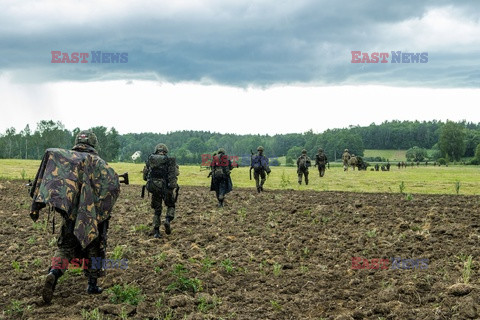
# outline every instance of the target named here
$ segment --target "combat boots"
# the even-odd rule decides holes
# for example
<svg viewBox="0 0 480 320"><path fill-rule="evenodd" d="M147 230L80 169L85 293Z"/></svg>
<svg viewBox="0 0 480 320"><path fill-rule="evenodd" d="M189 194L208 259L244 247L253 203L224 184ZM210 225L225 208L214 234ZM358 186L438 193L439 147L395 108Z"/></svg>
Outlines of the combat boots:
<svg viewBox="0 0 480 320"><path fill-rule="evenodd" d="M102 288L97 286L97 278L95 278L91 276L89 276L88 279L88 284L87 293L90 294L98 294L102 293L103 289Z"/></svg>
<svg viewBox="0 0 480 320"><path fill-rule="evenodd" d="M42 291L42 295L43 299L46 303L50 303L53 298L53 294L58 280L62 275L63 274L61 270L57 269L50 269L50 270L46 278L46 280Z"/></svg>
<svg viewBox="0 0 480 320"><path fill-rule="evenodd" d="M161 233L160 235L159 227L155 227L154 230L154 238L161 238Z"/></svg>
<svg viewBox="0 0 480 320"><path fill-rule="evenodd" d="M218 208L223 208L224 206L223 200L218 200Z"/></svg>
<svg viewBox="0 0 480 320"><path fill-rule="evenodd" d="M164 223L165 232L167 235L171 234L170 218L167 216Z"/></svg>

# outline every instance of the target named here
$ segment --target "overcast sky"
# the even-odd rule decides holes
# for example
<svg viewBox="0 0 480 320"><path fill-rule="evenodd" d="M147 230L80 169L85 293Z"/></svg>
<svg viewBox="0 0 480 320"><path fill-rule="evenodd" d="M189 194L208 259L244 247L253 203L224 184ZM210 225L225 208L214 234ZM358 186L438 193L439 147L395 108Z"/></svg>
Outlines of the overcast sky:
<svg viewBox="0 0 480 320"><path fill-rule="evenodd" d="M69 129L97 126L114 127L121 132L163 132L179 130L206 130L227 133L254 133L321 132L327 129L382 122L386 120L464 120L480 123L480 1L403 1L399 2L363 1L228 1L224 0L128 1L29 1L3 0L0 16L0 133L11 126L21 131L28 122L33 130L41 119L60 121ZM388 53L387 63L352 63L352 51ZM52 63L52 50L67 53L71 59L73 52L90 53L86 63ZM125 63L92 63L92 51L127 54ZM392 63L392 52L428 54L426 63Z"/></svg>

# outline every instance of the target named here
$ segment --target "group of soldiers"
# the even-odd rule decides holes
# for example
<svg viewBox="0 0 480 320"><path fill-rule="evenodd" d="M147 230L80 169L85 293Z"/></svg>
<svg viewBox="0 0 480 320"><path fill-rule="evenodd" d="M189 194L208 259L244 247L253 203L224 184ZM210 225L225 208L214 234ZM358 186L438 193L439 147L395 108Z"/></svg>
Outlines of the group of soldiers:
<svg viewBox="0 0 480 320"><path fill-rule="evenodd" d="M98 143L96 135L90 131L82 131L77 134L74 147L70 150L53 148L47 149L35 179L31 184L30 195L33 199L30 214L34 221L38 220L40 210L48 205L62 216L61 234L58 239L55 258L68 261L79 258L85 258L84 272L88 279L87 294L97 294L102 292L102 288L98 287L97 280L102 274L101 268L93 268L91 258L96 257L105 258L107 232L110 214L120 192L120 178L110 166L98 156ZM172 234L171 223L175 217L175 205L177 201L179 189L178 183L179 169L174 157L168 155L169 150L165 144L156 144L154 153L149 155L143 170L143 178L146 183L142 190L143 198L145 189L152 194L151 205L153 212L153 238L162 238L160 230L163 204L167 207L163 224L166 235ZM226 194L232 191L233 186L230 174L235 166L226 153L225 149L221 148L214 154L210 167L211 184L209 189L215 192L219 207L223 207ZM266 180L271 171L268 158L264 154L264 147L258 146L256 154L252 154L250 168L250 177L253 170L257 193L263 192ZM65 268L55 264L53 258L42 291L43 300L50 304L59 278L64 274ZM308 186L308 168L312 165L305 148L297 161L298 184L301 184L303 175ZM321 147L315 158L315 166L318 166L319 176L323 178L328 160Z"/></svg>

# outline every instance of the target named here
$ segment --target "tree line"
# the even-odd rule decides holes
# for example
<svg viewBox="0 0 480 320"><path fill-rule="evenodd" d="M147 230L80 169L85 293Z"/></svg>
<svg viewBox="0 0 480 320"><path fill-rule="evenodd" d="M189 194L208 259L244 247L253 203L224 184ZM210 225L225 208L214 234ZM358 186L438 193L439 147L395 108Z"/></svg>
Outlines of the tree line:
<svg viewBox="0 0 480 320"><path fill-rule="evenodd" d="M355 155L362 157L365 149L373 149L408 150L406 158L410 161L436 160L441 157L450 160L458 160L463 157L474 157L477 151L480 160L480 125L468 122L434 121L386 121L378 125L373 123L364 127L356 126L340 129L330 129L320 133L315 133L311 130L303 133L297 133L270 135L253 135L223 134L206 131L178 131L166 133L130 133L121 135L114 127L108 128L101 126L90 128L97 135L99 142L99 155L107 161L131 161L131 155L140 150L142 154L140 161L145 159L154 149L155 145L161 142L167 145L180 164L198 164L201 160L201 154L214 152L220 147L225 148L229 154L239 156L247 162L251 151L255 152L258 145L264 146L266 154L270 157L286 156L287 163L293 164L303 148L312 156L317 153L318 148L323 148L330 161L339 160L345 148ZM0 158L33 159L41 159L45 149L53 147L70 149L73 145L75 137L81 128L69 130L59 121L43 120L38 122L34 132L28 125L19 132L12 128L7 129L4 134L0 134Z"/></svg>

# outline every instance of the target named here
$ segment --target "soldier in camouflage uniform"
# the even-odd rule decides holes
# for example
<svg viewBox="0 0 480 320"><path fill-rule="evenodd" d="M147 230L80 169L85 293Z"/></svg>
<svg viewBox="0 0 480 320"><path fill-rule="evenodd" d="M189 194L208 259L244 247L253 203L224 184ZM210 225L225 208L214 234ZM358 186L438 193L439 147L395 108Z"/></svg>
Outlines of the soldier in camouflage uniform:
<svg viewBox="0 0 480 320"><path fill-rule="evenodd" d="M325 172L325 168L326 164L328 161L327 157L323 151L322 147L321 149L320 147L316 156L315 166L318 166L319 174L320 177L323 177Z"/></svg>
<svg viewBox="0 0 480 320"><path fill-rule="evenodd" d="M98 294L102 292L101 288L97 286L97 278L101 276L102 269L97 267L92 268L92 258L105 258L106 234L111 211L120 191L118 176L108 164L99 157L96 149L98 145L97 139L94 133L90 131L80 131L76 137L73 151L53 148L47 149L31 189L30 194L33 199L30 216L35 222L38 218L40 209L44 208L47 204L61 214L63 221L60 235L57 241L58 248L53 259L42 291L42 295L45 302L50 303L58 280L63 274L66 267L63 261L73 261L77 259L84 259L88 269L84 266L84 272L88 279L87 293L92 294Z"/></svg>
<svg viewBox="0 0 480 320"><path fill-rule="evenodd" d="M230 174L231 170L234 168L231 161L230 161L223 148L220 148L214 156L211 165L211 171L209 175L211 178L211 184L210 191L215 191L218 202L218 207L224 207L224 198L226 194L233 190L233 186L232 181Z"/></svg>
<svg viewBox="0 0 480 320"><path fill-rule="evenodd" d="M297 166L298 182L300 186L302 182L302 177L305 176L305 184L308 185L308 176L309 172L307 168L311 166L311 159L308 157L306 148L302 150L302 154L297 160Z"/></svg>
<svg viewBox="0 0 480 320"><path fill-rule="evenodd" d="M358 163L357 158L355 155L356 154L352 154L350 158L349 163L352 167L352 170L356 170L354 169L356 168Z"/></svg>
<svg viewBox="0 0 480 320"><path fill-rule="evenodd" d="M159 228L161 223L162 201L164 202L167 209L164 225L166 235L171 234L171 227L170 223L174 220L175 214L175 204L178 193L177 177L179 174L179 170L174 157L167 157L168 149L162 142L155 147L155 153L151 154L148 159L145 167L143 171L143 178L147 183L147 189L152 195L151 207L154 211L153 219L154 235L155 239L161 237ZM176 188L176 196L174 192Z"/></svg>
<svg viewBox="0 0 480 320"><path fill-rule="evenodd" d="M261 145L257 148L258 154L256 155L252 155L251 162L251 168L249 169L254 169L254 177L256 184L257 192L259 193L263 191L263 186L266 180L266 174L269 175L271 171L269 167L268 158L263 155L264 149ZM259 181L260 179L261 177L261 181Z"/></svg>
<svg viewBox="0 0 480 320"><path fill-rule="evenodd" d="M349 161L351 157L348 149L345 149L343 155L342 153L342 158L344 171L347 171L349 166Z"/></svg>

